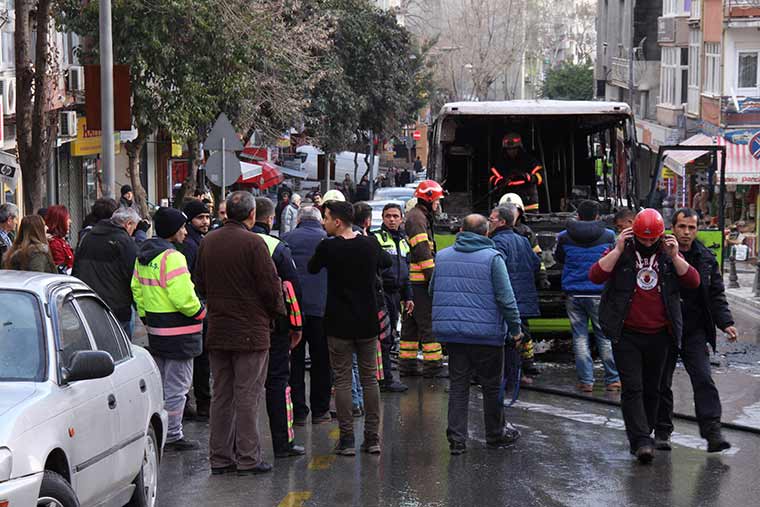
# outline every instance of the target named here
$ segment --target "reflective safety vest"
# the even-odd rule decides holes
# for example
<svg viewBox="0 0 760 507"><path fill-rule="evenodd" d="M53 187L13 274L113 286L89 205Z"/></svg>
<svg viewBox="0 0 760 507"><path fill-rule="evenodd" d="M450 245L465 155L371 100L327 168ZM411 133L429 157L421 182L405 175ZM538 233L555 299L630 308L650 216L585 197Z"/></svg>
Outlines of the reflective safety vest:
<svg viewBox="0 0 760 507"><path fill-rule="evenodd" d="M187 265L185 255L173 249L166 249L145 265L136 260L131 285L132 293L140 317L145 319L151 347L159 356L179 358L198 355L203 344L194 342L185 344L178 343L177 339L195 334L200 339L206 311L196 294Z"/></svg>
<svg viewBox="0 0 760 507"><path fill-rule="evenodd" d="M382 230L374 233L382 249L393 256L400 255L401 257L405 257L410 253L410 248L406 238L402 238L399 242L398 252L394 238L384 230Z"/></svg>
<svg viewBox="0 0 760 507"><path fill-rule="evenodd" d="M292 329L301 329L303 324L302 321L302 316L299 303L296 296L295 291L290 281L283 281L283 295L286 307L288 311L289 324ZM267 234L259 233L255 233L265 241L271 258L280 244L280 240Z"/></svg>

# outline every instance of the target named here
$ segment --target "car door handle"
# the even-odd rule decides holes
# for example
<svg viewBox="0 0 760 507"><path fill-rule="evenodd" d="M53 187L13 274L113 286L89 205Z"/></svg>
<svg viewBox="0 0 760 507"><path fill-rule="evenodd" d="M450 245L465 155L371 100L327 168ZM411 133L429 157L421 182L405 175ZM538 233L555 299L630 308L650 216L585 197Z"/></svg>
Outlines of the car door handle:
<svg viewBox="0 0 760 507"><path fill-rule="evenodd" d="M139 388L141 392L145 393L147 389L146 383L144 379L140 379L139 384Z"/></svg>
<svg viewBox="0 0 760 507"><path fill-rule="evenodd" d="M117 402L115 396L112 394L111 393L108 397L108 403L109 409L115 409L117 405Z"/></svg>

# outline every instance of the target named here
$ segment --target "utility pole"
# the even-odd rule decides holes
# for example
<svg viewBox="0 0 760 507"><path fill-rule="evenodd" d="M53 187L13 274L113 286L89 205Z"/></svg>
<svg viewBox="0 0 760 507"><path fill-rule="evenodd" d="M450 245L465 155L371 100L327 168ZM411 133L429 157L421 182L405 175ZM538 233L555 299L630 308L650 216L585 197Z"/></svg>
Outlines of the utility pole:
<svg viewBox="0 0 760 507"><path fill-rule="evenodd" d="M629 42L629 60L628 64L629 78L628 82L629 96L629 104L631 108L631 111L635 111L635 90L634 67L634 59L635 55L634 42L634 36L635 22L634 17L635 15L636 1L632 0L630 13L631 17L631 22L629 25L631 32Z"/></svg>
<svg viewBox="0 0 760 507"><path fill-rule="evenodd" d="M113 198L115 190L115 155L113 70L112 25L111 0L100 0L99 19L101 96L101 157L103 173L103 197Z"/></svg>

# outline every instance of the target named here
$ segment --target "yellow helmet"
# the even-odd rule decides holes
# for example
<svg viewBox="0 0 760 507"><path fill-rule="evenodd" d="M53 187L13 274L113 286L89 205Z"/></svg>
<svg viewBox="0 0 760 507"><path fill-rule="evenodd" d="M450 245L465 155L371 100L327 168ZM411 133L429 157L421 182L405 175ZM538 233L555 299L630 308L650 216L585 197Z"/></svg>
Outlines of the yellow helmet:
<svg viewBox="0 0 760 507"><path fill-rule="evenodd" d="M346 198L342 192L336 189L333 189L326 192L322 198L323 202L331 200L345 202Z"/></svg>
<svg viewBox="0 0 760 507"><path fill-rule="evenodd" d="M524 211L524 205L522 199L518 194L512 193L508 193L503 195L499 201L500 206L511 204L515 205L519 210Z"/></svg>

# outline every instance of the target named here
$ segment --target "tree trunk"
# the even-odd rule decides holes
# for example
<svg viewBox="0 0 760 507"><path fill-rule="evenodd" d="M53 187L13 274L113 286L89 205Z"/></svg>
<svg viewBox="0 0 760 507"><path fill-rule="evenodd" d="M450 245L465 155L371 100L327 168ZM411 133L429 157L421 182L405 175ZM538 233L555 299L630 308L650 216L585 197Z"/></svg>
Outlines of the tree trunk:
<svg viewBox="0 0 760 507"><path fill-rule="evenodd" d="M197 138L188 139L189 162L188 167L188 174L177 193L177 196L174 202L174 206L179 209L182 209L186 197L192 196L197 186L197 172L200 161L198 160L197 155L199 148L199 142ZM229 185L235 182L225 182Z"/></svg>
<svg viewBox="0 0 760 507"><path fill-rule="evenodd" d="M149 218L147 202L147 193L143 186L139 176L139 158L146 141L148 135L142 128L138 128L138 135L136 139L125 144L125 148L128 156L128 173L134 196L134 202L136 202L140 210L140 214L142 218Z"/></svg>
<svg viewBox="0 0 760 507"><path fill-rule="evenodd" d="M358 150L354 152L354 173L353 177L355 183L359 181L357 178L358 178L358 166L359 168L358 159Z"/></svg>
<svg viewBox="0 0 760 507"><path fill-rule="evenodd" d="M17 105L16 110L17 147L22 175L25 213L33 213L42 206L43 186L43 173L47 168L52 143L56 134L55 121L51 128L48 120L50 81L56 69L51 69L49 57L50 14L51 0L15 0L16 20L14 39L15 44ZM35 22L37 30L37 39L32 60L31 35L32 31L31 16L35 2L37 7Z"/></svg>

